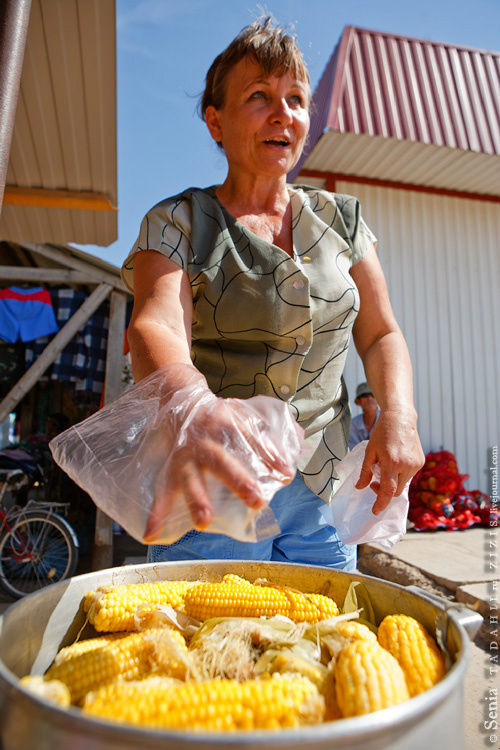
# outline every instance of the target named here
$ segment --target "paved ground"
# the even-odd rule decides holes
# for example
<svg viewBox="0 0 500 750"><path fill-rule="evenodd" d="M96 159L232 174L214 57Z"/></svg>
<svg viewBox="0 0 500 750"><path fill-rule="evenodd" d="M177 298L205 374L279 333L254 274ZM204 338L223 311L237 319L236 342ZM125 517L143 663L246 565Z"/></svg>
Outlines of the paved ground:
<svg viewBox="0 0 500 750"><path fill-rule="evenodd" d="M464 685L465 748L469 750L499 746L500 733L488 731L487 722L492 726L493 722L483 715L490 688L500 689L498 658L498 648L500 640L498 626L498 610L500 603L500 588L498 584L500 565L500 550L498 529L474 528L459 532L440 532L424 533L410 532L387 553L377 545L362 545L359 550L359 571L405 585L417 585L452 601L458 601L479 612L484 617L483 626L471 644L471 654Z"/></svg>
<svg viewBox="0 0 500 750"><path fill-rule="evenodd" d="M465 749L497 748L500 732L496 731L496 740L487 728L484 713L489 689L500 687L498 675L490 674L490 667L498 669L498 646L500 638L494 618L498 616L500 588L497 584L500 559L498 530L475 528L460 532L409 533L388 553L377 545L362 545L359 549L359 571L404 585L418 585L451 601L459 601L481 613L485 619L483 626L471 645L471 657L465 680L464 693ZM145 548L125 535L115 535L114 540L114 565L145 562ZM0 613L8 607L12 600L0 593ZM87 572L90 568L89 558L82 558L78 572Z"/></svg>

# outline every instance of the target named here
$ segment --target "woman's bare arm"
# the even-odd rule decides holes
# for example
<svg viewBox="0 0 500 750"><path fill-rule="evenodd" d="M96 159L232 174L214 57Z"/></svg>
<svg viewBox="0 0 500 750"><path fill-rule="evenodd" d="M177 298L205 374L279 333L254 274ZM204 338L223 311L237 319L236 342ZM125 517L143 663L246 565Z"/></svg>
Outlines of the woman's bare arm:
<svg viewBox="0 0 500 750"><path fill-rule="evenodd" d="M412 367L406 343L392 311L384 275L374 248L350 271L360 293L360 309L353 328L353 337L358 352L363 362L367 379L381 409L380 415L370 437L360 478L357 485L360 490L371 482L371 468L377 462L381 468L381 481L373 488L378 492L373 512L379 512L385 508L393 497L401 494L406 483L423 464L424 457L417 431L417 415L413 401Z"/></svg>
<svg viewBox="0 0 500 750"><path fill-rule="evenodd" d="M177 363L192 366L190 355L192 314L192 295L189 279L186 272L168 258L153 250L145 250L136 254L134 261L134 307L128 331L128 337L131 350L134 377L137 382L166 364ZM180 368L179 376L181 379L184 368Z"/></svg>

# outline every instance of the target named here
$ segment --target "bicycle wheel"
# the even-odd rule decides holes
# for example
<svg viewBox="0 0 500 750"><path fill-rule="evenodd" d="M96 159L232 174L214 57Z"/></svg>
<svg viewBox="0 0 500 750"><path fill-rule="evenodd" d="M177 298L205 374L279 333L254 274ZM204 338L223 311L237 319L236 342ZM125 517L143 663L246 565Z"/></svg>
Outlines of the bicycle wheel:
<svg viewBox="0 0 500 750"><path fill-rule="evenodd" d="M52 512L32 511L20 514L14 521L11 532L5 533L0 539L0 586L12 596L18 598L69 577L74 574L78 561L78 540L72 528L63 518Z"/></svg>

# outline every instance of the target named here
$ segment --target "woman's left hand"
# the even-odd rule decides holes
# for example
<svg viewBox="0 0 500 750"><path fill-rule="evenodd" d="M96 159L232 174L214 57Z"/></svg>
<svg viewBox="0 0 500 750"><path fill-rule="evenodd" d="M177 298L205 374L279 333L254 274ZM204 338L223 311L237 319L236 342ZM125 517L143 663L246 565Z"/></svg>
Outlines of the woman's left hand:
<svg viewBox="0 0 500 750"><path fill-rule="evenodd" d="M377 515L387 507L393 498L401 494L406 484L424 464L424 456L416 426L416 414L414 410L395 409L381 412L370 437L367 447L359 479L356 485L356 489L363 489L369 485L377 493L377 498L371 511ZM381 472L380 481L372 481L372 470L375 464L379 464Z"/></svg>

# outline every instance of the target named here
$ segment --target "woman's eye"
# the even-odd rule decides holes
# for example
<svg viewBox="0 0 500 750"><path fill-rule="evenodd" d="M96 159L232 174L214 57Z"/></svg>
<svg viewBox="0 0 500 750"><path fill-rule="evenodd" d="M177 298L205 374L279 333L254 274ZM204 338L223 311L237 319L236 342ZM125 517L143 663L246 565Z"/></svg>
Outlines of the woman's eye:
<svg viewBox="0 0 500 750"><path fill-rule="evenodd" d="M266 98L266 95L264 91L262 91L258 90L258 91L253 92L250 97L250 99L253 99Z"/></svg>

